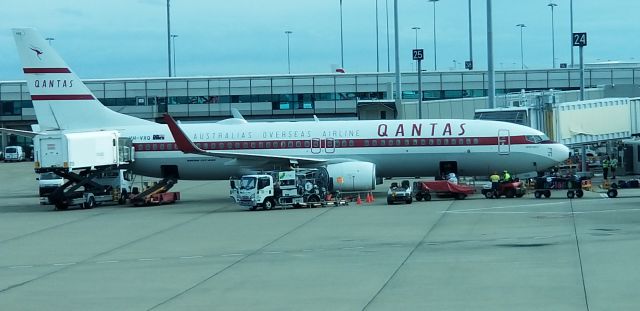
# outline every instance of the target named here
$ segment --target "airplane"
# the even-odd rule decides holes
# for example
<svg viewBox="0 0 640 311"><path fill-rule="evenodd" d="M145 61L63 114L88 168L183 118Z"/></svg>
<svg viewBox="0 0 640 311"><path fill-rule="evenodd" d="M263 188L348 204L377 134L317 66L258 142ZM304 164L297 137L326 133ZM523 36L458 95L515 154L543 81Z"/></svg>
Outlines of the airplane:
<svg viewBox="0 0 640 311"><path fill-rule="evenodd" d="M135 174L153 177L189 180L222 180L252 172L293 166L308 167L325 166L334 183L341 181L343 191L370 190L384 177L421 176L438 176L445 171L465 176L485 176L493 172L507 170L513 173L543 171L569 158L569 150L566 146L552 141L543 133L531 128L511 123L480 120L449 119L321 121L277 122L247 122L237 110L232 111L232 118L210 123L177 123L169 116L165 116L166 125L115 112L103 105L36 30L29 28L17 28L13 33L40 129L40 134L63 131L77 132L82 131L117 130L124 136L132 138L135 149L135 160L130 167Z"/></svg>

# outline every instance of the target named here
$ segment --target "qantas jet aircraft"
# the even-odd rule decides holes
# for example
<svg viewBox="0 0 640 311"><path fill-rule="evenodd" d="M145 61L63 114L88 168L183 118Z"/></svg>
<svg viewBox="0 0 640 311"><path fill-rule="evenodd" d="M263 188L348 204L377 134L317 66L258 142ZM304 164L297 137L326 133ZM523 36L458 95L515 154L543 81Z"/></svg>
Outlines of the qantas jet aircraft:
<svg viewBox="0 0 640 311"><path fill-rule="evenodd" d="M134 173L154 177L168 177L193 180L220 180L252 171L297 165L303 167L326 166L332 179L342 175L344 181L343 190L372 189L378 176L436 176L447 170L466 176L481 176L506 169L514 173L544 170L568 158L569 152L567 147L549 140L543 133L527 127L509 123L473 120L448 119L343 121L271 122L246 122L236 110L232 118L208 124L176 124L170 116L164 118L171 127L118 113L103 106L46 41L34 29L22 28L13 31L39 125L43 135L50 131L80 131L117 130L132 139L136 150L136 160L131 167Z"/></svg>

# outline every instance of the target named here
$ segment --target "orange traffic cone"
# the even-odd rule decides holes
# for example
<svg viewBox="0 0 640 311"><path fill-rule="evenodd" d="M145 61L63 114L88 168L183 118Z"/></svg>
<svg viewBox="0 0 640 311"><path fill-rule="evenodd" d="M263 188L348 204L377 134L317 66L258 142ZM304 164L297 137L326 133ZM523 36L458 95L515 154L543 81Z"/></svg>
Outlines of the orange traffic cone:
<svg viewBox="0 0 640 311"><path fill-rule="evenodd" d="M362 201L359 193L357 199L356 203L357 205L361 205L362 203Z"/></svg>
<svg viewBox="0 0 640 311"><path fill-rule="evenodd" d="M365 202L368 203L372 203L371 194L372 193L367 193Z"/></svg>
<svg viewBox="0 0 640 311"><path fill-rule="evenodd" d="M374 196L373 196L372 192L370 192L371 202L374 202L375 200Z"/></svg>

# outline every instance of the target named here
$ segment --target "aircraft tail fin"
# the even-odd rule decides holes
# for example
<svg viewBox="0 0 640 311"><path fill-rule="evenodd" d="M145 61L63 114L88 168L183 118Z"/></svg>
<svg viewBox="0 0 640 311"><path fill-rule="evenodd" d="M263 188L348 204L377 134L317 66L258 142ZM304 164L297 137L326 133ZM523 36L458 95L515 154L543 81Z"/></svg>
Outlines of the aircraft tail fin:
<svg viewBox="0 0 640 311"><path fill-rule="evenodd" d="M153 122L118 113L102 105L84 83L74 74L66 63L36 30L31 28L17 28L12 30L27 82L27 84L38 122L42 130L73 130L115 128L124 126L152 124Z"/></svg>

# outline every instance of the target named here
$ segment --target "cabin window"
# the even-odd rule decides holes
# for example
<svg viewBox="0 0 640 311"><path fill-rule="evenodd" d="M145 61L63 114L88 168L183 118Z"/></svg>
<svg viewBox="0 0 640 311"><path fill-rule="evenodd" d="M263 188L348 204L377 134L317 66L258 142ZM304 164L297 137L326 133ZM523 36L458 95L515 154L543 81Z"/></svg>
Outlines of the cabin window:
<svg viewBox="0 0 640 311"><path fill-rule="evenodd" d="M420 139L420 144L421 146L425 146L426 144L426 140L424 139Z"/></svg>
<svg viewBox="0 0 640 311"><path fill-rule="evenodd" d="M245 142L241 145L243 145L243 149L248 149L249 147L249 143Z"/></svg>
<svg viewBox="0 0 640 311"><path fill-rule="evenodd" d="M266 142L266 148L269 149L271 148L271 142Z"/></svg>
<svg viewBox="0 0 640 311"><path fill-rule="evenodd" d="M160 146L160 150L164 151L165 149L165 144L163 143L161 144L160 144L159 148Z"/></svg>
<svg viewBox="0 0 640 311"><path fill-rule="evenodd" d="M309 148L311 144L310 143L308 140L306 141L304 141L304 146L305 148Z"/></svg>
<svg viewBox="0 0 640 311"><path fill-rule="evenodd" d="M251 149L255 149L256 147L256 143L255 142L251 142Z"/></svg>
<svg viewBox="0 0 640 311"><path fill-rule="evenodd" d="M259 149L263 149L264 147L264 143L262 142L258 142L258 147Z"/></svg>
<svg viewBox="0 0 640 311"><path fill-rule="evenodd" d="M371 144L370 143L369 140L364 140L364 146L367 147Z"/></svg>
<svg viewBox="0 0 640 311"><path fill-rule="evenodd" d="M386 140L385 139L381 139L380 142L380 146L386 146Z"/></svg>
<svg viewBox="0 0 640 311"><path fill-rule="evenodd" d="M301 141L296 141L295 144L296 144L296 148L300 148L302 145Z"/></svg>
<svg viewBox="0 0 640 311"><path fill-rule="evenodd" d="M372 140L371 142L372 146L376 147L377 145L378 147L378 141L376 140Z"/></svg>
<svg viewBox="0 0 640 311"><path fill-rule="evenodd" d="M349 142L348 142L350 147L353 147L355 144L353 140L349 140Z"/></svg>
<svg viewBox="0 0 640 311"><path fill-rule="evenodd" d="M479 143L479 139L478 138L474 138L473 140L473 144L476 145L480 144Z"/></svg>

